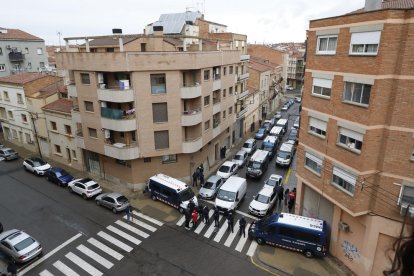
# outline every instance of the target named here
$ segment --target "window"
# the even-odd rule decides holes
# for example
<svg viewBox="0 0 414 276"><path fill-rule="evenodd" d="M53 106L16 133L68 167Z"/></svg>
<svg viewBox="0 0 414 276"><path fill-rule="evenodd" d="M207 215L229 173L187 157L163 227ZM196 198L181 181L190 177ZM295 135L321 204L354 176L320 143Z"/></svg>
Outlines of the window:
<svg viewBox="0 0 414 276"><path fill-rule="evenodd" d="M106 52L114 52L114 48L106 48Z"/></svg>
<svg viewBox="0 0 414 276"><path fill-rule="evenodd" d="M90 83L90 77L89 73L80 73L81 81L82 84L89 85Z"/></svg>
<svg viewBox="0 0 414 276"><path fill-rule="evenodd" d="M85 109L85 110L90 112L94 112L94 109L93 102L88 101L84 101Z"/></svg>
<svg viewBox="0 0 414 276"><path fill-rule="evenodd" d="M166 131L155 131L154 134L155 149L165 149L169 148L169 134L168 130L164 130Z"/></svg>
<svg viewBox="0 0 414 276"><path fill-rule="evenodd" d="M3 91L3 93L4 97L3 97L5 101L10 101L9 95L7 91Z"/></svg>
<svg viewBox="0 0 414 276"><path fill-rule="evenodd" d="M167 103L154 103L152 104L153 118L153 122L156 123L164 122L168 122L168 116Z"/></svg>
<svg viewBox="0 0 414 276"><path fill-rule="evenodd" d="M210 127L210 120L206 121L204 123L204 129L205 131L209 129Z"/></svg>
<svg viewBox="0 0 414 276"><path fill-rule="evenodd" d="M414 204L414 183L407 182L407 184L403 184L401 187L400 194L398 200L398 204L401 205L411 205L411 208L413 208Z"/></svg>
<svg viewBox="0 0 414 276"><path fill-rule="evenodd" d="M142 43L140 44L141 50L141 52L146 52L146 43Z"/></svg>
<svg viewBox="0 0 414 276"><path fill-rule="evenodd" d="M76 150L72 150L72 159L76 159L75 160L77 159L77 155Z"/></svg>
<svg viewBox="0 0 414 276"><path fill-rule="evenodd" d="M326 134L327 122L311 117L309 117L309 130L308 130L311 134L315 134L322 137L323 138L325 138Z"/></svg>
<svg viewBox="0 0 414 276"><path fill-rule="evenodd" d="M27 47L25 47L25 54L29 54L29 48Z"/></svg>
<svg viewBox="0 0 414 276"><path fill-rule="evenodd" d="M332 55L336 53L337 40L337 36L336 35L334 36L318 36L317 43L317 49L316 53L319 54L321 54Z"/></svg>
<svg viewBox="0 0 414 276"><path fill-rule="evenodd" d="M17 100L18 104L23 104L23 99L22 94L18 93L17 94Z"/></svg>
<svg viewBox="0 0 414 276"><path fill-rule="evenodd" d="M322 165L322 159L314 155L307 152L305 154L305 167L319 175L321 175Z"/></svg>
<svg viewBox="0 0 414 276"><path fill-rule="evenodd" d="M61 149L60 145L55 145L55 151L56 153L61 154Z"/></svg>
<svg viewBox="0 0 414 276"><path fill-rule="evenodd" d="M328 97L332 96L331 95L332 80L317 78L313 78L313 82L312 93L314 95Z"/></svg>
<svg viewBox="0 0 414 276"><path fill-rule="evenodd" d="M222 94L223 96L221 97L225 98L226 96L226 89L223 89L223 93Z"/></svg>
<svg viewBox="0 0 414 276"><path fill-rule="evenodd" d="M410 159L412 161L414 161L414 151L413 149Z"/></svg>
<svg viewBox="0 0 414 276"><path fill-rule="evenodd" d="M8 111L8 117L10 120L14 120L13 112L12 111Z"/></svg>
<svg viewBox="0 0 414 276"><path fill-rule="evenodd" d="M44 68L45 67L45 63L44 62L40 62L39 65L40 68Z"/></svg>
<svg viewBox="0 0 414 276"><path fill-rule="evenodd" d="M117 163L117 164L125 166L130 168L131 166L131 161L127 160L123 160L115 159L115 163Z"/></svg>
<svg viewBox="0 0 414 276"><path fill-rule="evenodd" d="M362 32L352 33L351 39L351 43L349 53L351 55L376 55L378 51L378 47L380 40L381 32L379 31L375 31L373 32Z"/></svg>
<svg viewBox="0 0 414 276"><path fill-rule="evenodd" d="M226 111L224 109L223 114L223 119L227 118L226 117Z"/></svg>
<svg viewBox="0 0 414 276"><path fill-rule="evenodd" d="M223 67L223 75L225 76L227 73L227 67Z"/></svg>
<svg viewBox="0 0 414 276"><path fill-rule="evenodd" d="M27 117L26 114L21 114L21 119L23 123L28 123Z"/></svg>
<svg viewBox="0 0 414 276"><path fill-rule="evenodd" d="M208 81L210 77L210 70L204 70L204 81Z"/></svg>
<svg viewBox="0 0 414 276"><path fill-rule="evenodd" d="M343 98L344 101L349 102L365 105L368 105L369 103L370 94L371 90L371 85L367 84L356 83L350 82L345 82L345 84Z"/></svg>
<svg viewBox="0 0 414 276"><path fill-rule="evenodd" d="M206 106L210 104L210 96L205 96L204 99L204 106Z"/></svg>
<svg viewBox="0 0 414 276"><path fill-rule="evenodd" d="M339 187L352 195L354 194L356 182L356 177L353 175L339 168L334 166L333 171L333 173L332 184L338 187Z"/></svg>
<svg viewBox="0 0 414 276"><path fill-rule="evenodd" d="M151 157L145 157L144 159L144 163L148 163L151 162Z"/></svg>
<svg viewBox="0 0 414 276"><path fill-rule="evenodd" d="M360 152L362 148L363 134L344 128L340 127L339 129L339 133L338 142L339 144L354 151Z"/></svg>
<svg viewBox="0 0 414 276"><path fill-rule="evenodd" d="M177 161L177 155L175 154L171 154L173 155L166 155L162 156L162 163L165 164L172 163L176 163Z"/></svg>
<svg viewBox="0 0 414 276"><path fill-rule="evenodd" d="M38 55L42 55L43 53L43 49L41 48L37 48L37 53Z"/></svg>
<svg viewBox="0 0 414 276"><path fill-rule="evenodd" d="M165 94L166 92L166 79L165 74L153 74L150 76L151 82L151 93L154 94Z"/></svg>
<svg viewBox="0 0 414 276"><path fill-rule="evenodd" d="M64 125L65 129L65 134L70 135L72 135L71 126L67 125Z"/></svg>
<svg viewBox="0 0 414 276"><path fill-rule="evenodd" d="M0 71L6 71L6 69L5 64L0 64Z"/></svg>
<svg viewBox="0 0 414 276"><path fill-rule="evenodd" d="M3 51L1 47L0 48L0 56L3 55Z"/></svg>
<svg viewBox="0 0 414 276"><path fill-rule="evenodd" d="M57 126L56 122L52 121L50 121L51 129L57 131Z"/></svg>
<svg viewBox="0 0 414 276"><path fill-rule="evenodd" d="M28 69L32 69L32 65L31 62L28 62L28 66L27 64Z"/></svg>
<svg viewBox="0 0 414 276"><path fill-rule="evenodd" d="M12 135L13 139L18 139L17 131L13 129L12 130Z"/></svg>
<svg viewBox="0 0 414 276"><path fill-rule="evenodd" d="M91 138L97 138L97 130L92 128L88 128L89 136Z"/></svg>
<svg viewBox="0 0 414 276"><path fill-rule="evenodd" d="M26 133L25 134L25 139L28 144L33 144L33 141L30 134Z"/></svg>
<svg viewBox="0 0 414 276"><path fill-rule="evenodd" d="M233 70L234 70L233 66L229 66L229 74L233 74Z"/></svg>
<svg viewBox="0 0 414 276"><path fill-rule="evenodd" d="M229 115L233 113L233 107L229 107Z"/></svg>

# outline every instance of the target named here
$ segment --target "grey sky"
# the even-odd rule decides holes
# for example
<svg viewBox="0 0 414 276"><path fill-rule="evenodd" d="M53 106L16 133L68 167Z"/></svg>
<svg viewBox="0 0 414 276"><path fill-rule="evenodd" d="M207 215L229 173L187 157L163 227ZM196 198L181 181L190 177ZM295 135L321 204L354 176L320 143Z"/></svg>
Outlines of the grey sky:
<svg viewBox="0 0 414 276"><path fill-rule="evenodd" d="M300 42L305 40L305 32L309 24L309 20L340 15L363 7L365 0L348 0L344 1L332 0L258 0L254 1L242 0L201 0L197 1L185 0L152 0L148 1L136 0L73 0L67 1L45 0L21 0L8 7L12 10L3 12L0 27L20 29L45 39L47 45L59 45L58 32L64 37L79 36L89 36L111 34L112 28L122 28L124 33L131 34L142 33L143 28L149 23L156 21L160 14L184 12L189 6L205 12L205 19L211 21L227 25L229 31L242 34L247 34L249 42L263 43L292 41Z"/></svg>

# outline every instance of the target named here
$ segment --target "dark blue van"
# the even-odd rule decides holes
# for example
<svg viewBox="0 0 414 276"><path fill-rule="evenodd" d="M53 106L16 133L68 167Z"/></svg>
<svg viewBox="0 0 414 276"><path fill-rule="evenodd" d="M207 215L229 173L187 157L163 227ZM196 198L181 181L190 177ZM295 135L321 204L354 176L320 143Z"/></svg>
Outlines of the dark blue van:
<svg viewBox="0 0 414 276"><path fill-rule="evenodd" d="M322 220L286 213L276 213L268 217L254 222L251 225L248 232L249 237L256 240L258 244L267 244L301 252L307 257L310 258L314 256L323 257L328 253L329 241L328 236L328 230L326 222Z"/></svg>

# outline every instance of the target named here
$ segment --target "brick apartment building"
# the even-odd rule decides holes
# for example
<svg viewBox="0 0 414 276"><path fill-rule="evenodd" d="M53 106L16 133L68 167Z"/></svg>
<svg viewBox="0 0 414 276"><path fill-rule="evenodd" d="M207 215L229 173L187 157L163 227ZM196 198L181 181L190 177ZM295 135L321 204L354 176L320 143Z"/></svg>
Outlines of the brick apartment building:
<svg viewBox="0 0 414 276"><path fill-rule="evenodd" d="M414 34L414 1L367 1L363 9L340 16L310 21L308 34L307 55L299 145L297 157L298 197L296 209L298 213L327 220L331 228L330 252L344 263L358 275L382 275L382 271L391 267L389 251L403 227L406 235L411 232L413 224L414 206Z"/></svg>

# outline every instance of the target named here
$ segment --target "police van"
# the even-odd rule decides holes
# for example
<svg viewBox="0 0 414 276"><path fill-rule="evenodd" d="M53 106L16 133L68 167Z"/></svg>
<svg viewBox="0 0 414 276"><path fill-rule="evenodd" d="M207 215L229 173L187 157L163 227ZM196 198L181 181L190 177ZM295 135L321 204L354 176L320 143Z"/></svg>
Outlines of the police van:
<svg viewBox="0 0 414 276"><path fill-rule="evenodd" d="M276 122L276 126L278 126L282 127L284 131L282 132L286 133L288 128L288 120L286 119L280 119Z"/></svg>
<svg viewBox="0 0 414 276"><path fill-rule="evenodd" d="M267 244L284 248L304 253L306 257L310 258L314 256L323 257L328 253L329 244L328 231L328 227L326 222L322 220L286 213L276 213L266 218L253 222L250 227L248 233L249 237L256 240L258 244Z"/></svg>
<svg viewBox="0 0 414 276"><path fill-rule="evenodd" d="M277 152L278 142L278 137L272 136L267 136L264 140L261 145L261 149L269 152L269 158L272 159L276 153Z"/></svg>
<svg viewBox="0 0 414 276"><path fill-rule="evenodd" d="M248 163L246 172L246 176L249 176L255 178L260 178L265 172L268 166L269 160L269 152L264 150L256 150L254 154L251 157Z"/></svg>
<svg viewBox="0 0 414 276"><path fill-rule="evenodd" d="M284 128L280 126L274 126L271 130L269 134L271 136L279 137L280 140L283 137L284 133Z"/></svg>
<svg viewBox="0 0 414 276"><path fill-rule="evenodd" d="M186 209L189 202L191 199L197 206L198 204L197 199L190 187L185 183L181 181L166 175L160 173L149 178L146 189L150 192L152 200L158 200L163 202L179 210L180 213L184 213L185 208Z"/></svg>

